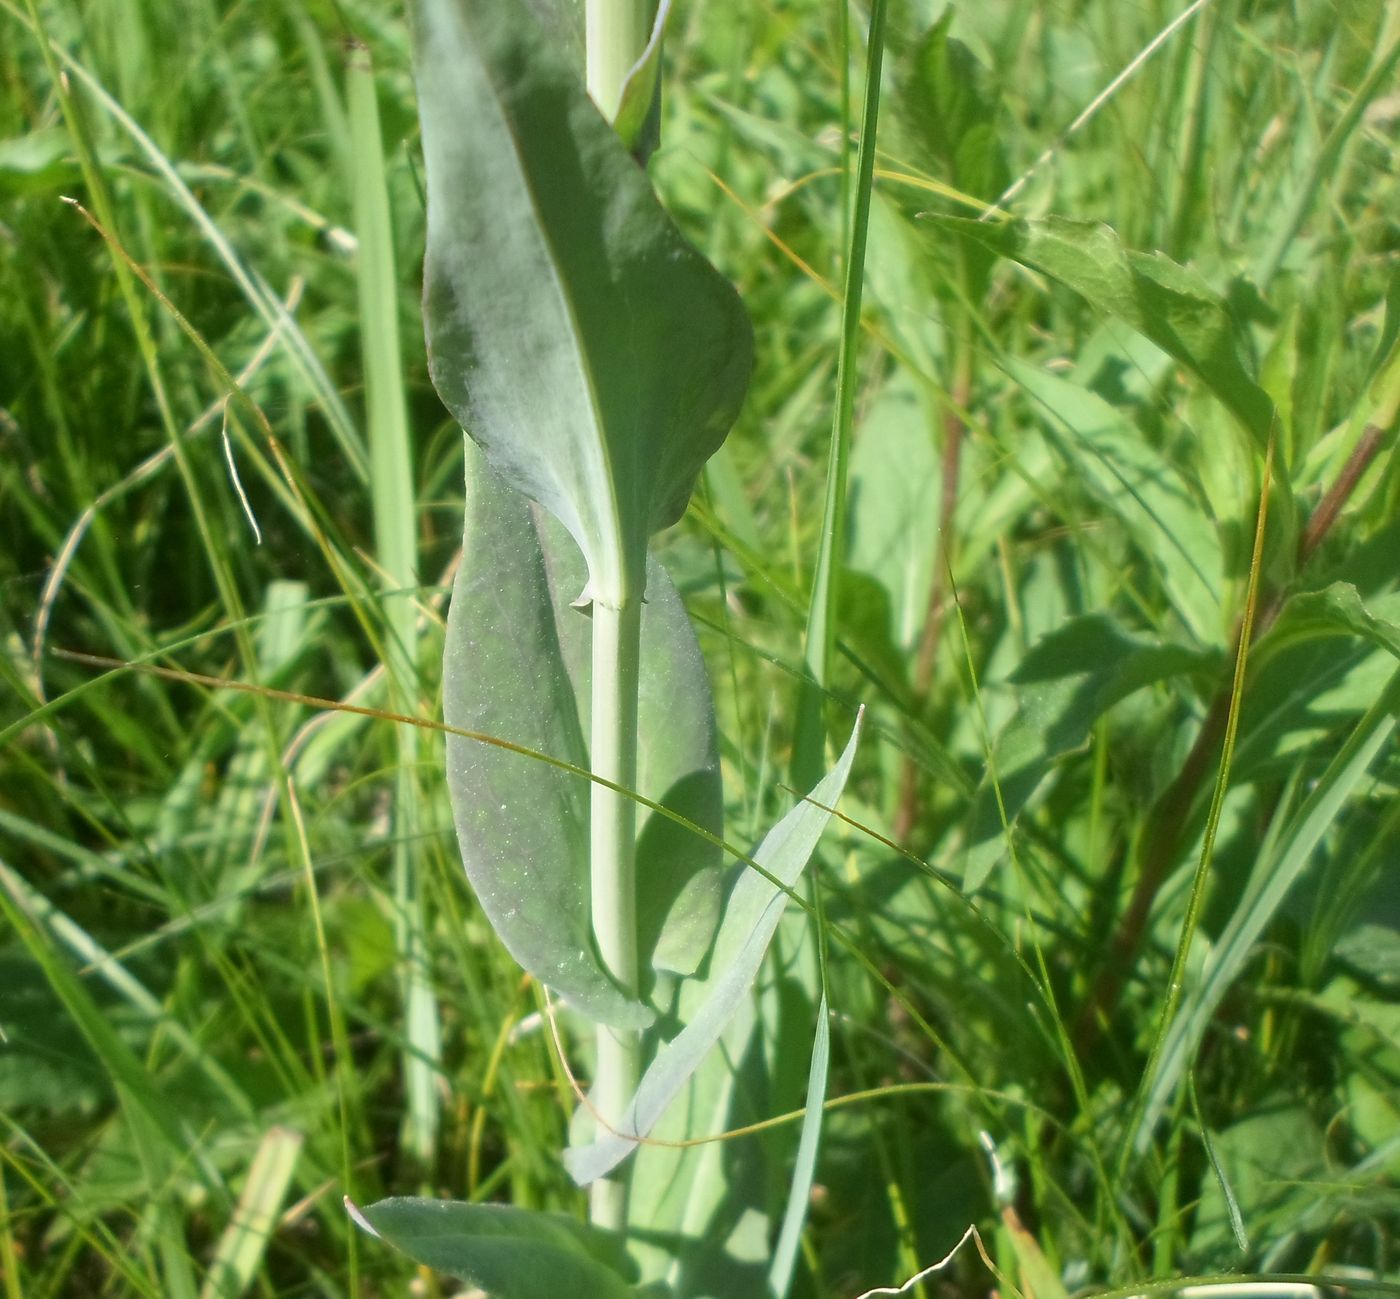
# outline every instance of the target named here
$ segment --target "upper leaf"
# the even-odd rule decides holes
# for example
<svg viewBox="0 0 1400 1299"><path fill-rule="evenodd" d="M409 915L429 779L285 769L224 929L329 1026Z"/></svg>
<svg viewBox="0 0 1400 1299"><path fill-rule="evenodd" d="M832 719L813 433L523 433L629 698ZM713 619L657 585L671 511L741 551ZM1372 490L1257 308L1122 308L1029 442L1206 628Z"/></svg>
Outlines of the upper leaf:
<svg viewBox="0 0 1400 1299"><path fill-rule="evenodd" d="M511 0L418 0L416 65L428 190L425 320L432 374L442 399L510 483L548 508L572 533L586 557L592 597L616 605L642 595L647 537L680 518L703 462L717 449L738 414L752 365L752 327L732 286L680 235L621 139L597 111L567 57L544 35L529 8Z"/></svg>
<svg viewBox="0 0 1400 1299"><path fill-rule="evenodd" d="M950 35L955 10L950 5L914 48L900 69L898 111L917 162L967 197L994 204L1009 182L1010 172L1003 143L1006 137L1000 96L996 93L986 70L969 47ZM981 298L994 257L991 251L972 243L963 243L964 290L973 301Z"/></svg>

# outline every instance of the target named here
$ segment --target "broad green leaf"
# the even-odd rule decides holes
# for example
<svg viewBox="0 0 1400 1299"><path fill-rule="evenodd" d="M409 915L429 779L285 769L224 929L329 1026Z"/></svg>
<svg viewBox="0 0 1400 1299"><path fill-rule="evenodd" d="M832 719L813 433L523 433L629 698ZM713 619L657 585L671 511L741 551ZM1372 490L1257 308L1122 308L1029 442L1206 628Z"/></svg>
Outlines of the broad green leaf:
<svg viewBox="0 0 1400 1299"><path fill-rule="evenodd" d="M929 415L912 384L897 379L883 389L866 414L852 452L850 487L851 568L880 581L889 594L892 618L891 635L899 647L910 650L922 631L932 584L939 518L936 507L941 475Z"/></svg>
<svg viewBox="0 0 1400 1299"><path fill-rule="evenodd" d="M1226 302L1198 273L1158 253L1145 254L1125 248L1114 231L1102 223L1057 217L988 221L930 214L929 219L950 231L960 233L1006 257L1040 271L1082 294L1099 313L1124 321L1195 373L1238 419L1262 451L1273 419L1273 403L1253 378L1245 362L1245 334Z"/></svg>
<svg viewBox="0 0 1400 1299"><path fill-rule="evenodd" d="M581 1186L606 1174L637 1147L638 1139L648 1135L712 1049L748 995L781 916L788 896L773 880L791 890L809 860L831 815L828 810L839 798L849 775L860 730L859 719L837 764L804 801L798 804L768 833L753 858L769 875L744 868L730 895L716 940L708 977L686 989L697 1009L684 1017L686 1025L674 1039L662 1046L644 1075L626 1115L616 1128L587 1146L570 1148L563 1156L567 1169Z"/></svg>
<svg viewBox="0 0 1400 1299"><path fill-rule="evenodd" d="M417 1262L487 1291L495 1299L555 1299L562 1295L607 1299L636 1299L637 1291L629 1282L634 1273L620 1239L563 1215L498 1204L475 1204L395 1196L357 1211L375 1233Z"/></svg>
<svg viewBox="0 0 1400 1299"><path fill-rule="evenodd" d="M444 709L449 725L504 739L586 770L589 688L589 618L570 604L582 577L582 560L568 533L500 481L478 455L472 455L466 533L449 615L444 664ZM483 909L514 959L589 1017L609 1024L641 1026L652 1013L617 990L595 954L590 927L588 871L589 788L586 779L533 758L458 736L448 736L448 781L464 863ZM641 633L639 792L719 835L722 809L712 702L704 667L685 608L658 561L652 558ZM718 919L721 883L718 848L654 812L642 818L638 837L639 925L643 949L665 968L689 974L705 955Z"/></svg>
<svg viewBox="0 0 1400 1299"><path fill-rule="evenodd" d="M1332 749L1339 718L1362 714L1382 690L1400 652L1400 595L1362 596L1351 582L1336 582L1321 590L1296 594L1286 602L1277 620L1251 652L1247 701L1233 767L1239 782L1257 779L1261 770L1273 769L1274 776L1292 766L1300 752L1320 744Z"/></svg>
<svg viewBox="0 0 1400 1299"><path fill-rule="evenodd" d="M416 6L416 65L428 190L425 322L433 381L447 406L510 484L542 504L568 528L586 557L591 596L614 606L642 596L647 537L681 517L699 469L720 444L739 411L752 363L752 328L733 288L680 236L621 139L596 110L569 60L545 37L528 9L512 0L419 0Z"/></svg>
<svg viewBox="0 0 1400 1299"><path fill-rule="evenodd" d="M994 741L991 768L970 809L963 866L963 887L968 893L980 888L1006 849L1002 812L1011 826L1058 758L1086 743L1093 723L1111 707L1135 691L1154 682L1214 666L1214 657L1169 644L1157 644L1129 635L1104 615L1096 614L1076 618L1038 642L1022 661L1010 680L1017 690L1017 709Z"/></svg>
<svg viewBox="0 0 1400 1299"><path fill-rule="evenodd" d="M1279 1098L1215 1136L1213 1143L1222 1176L1204 1173L1191 1246L1209 1258L1212 1250L1224 1263L1236 1263L1239 1257L1238 1237L1231 1219L1232 1197L1243 1228L1266 1240L1284 1224L1297 1225L1299 1215L1317 1203L1317 1189L1305 1184L1324 1164L1325 1138L1306 1108Z"/></svg>
<svg viewBox="0 0 1400 1299"><path fill-rule="evenodd" d="M547 39L582 76L585 66L585 16L583 10L583 0L525 0Z"/></svg>
<svg viewBox="0 0 1400 1299"><path fill-rule="evenodd" d="M955 12L950 6L916 46L901 78L903 85L902 116L906 130L916 139L926 157L940 166L945 180L968 195L992 203L1011 180L998 120L1002 100L989 85L987 72L969 46L949 35Z"/></svg>
<svg viewBox="0 0 1400 1299"><path fill-rule="evenodd" d="M898 115L920 163L959 192L989 204L995 202L1011 178L1002 141L1006 138L998 97L988 85L987 73L969 46L949 35L955 14L951 5L914 48L899 75ZM993 259L985 249L963 244L961 261L962 283L958 286L970 305L981 301Z"/></svg>

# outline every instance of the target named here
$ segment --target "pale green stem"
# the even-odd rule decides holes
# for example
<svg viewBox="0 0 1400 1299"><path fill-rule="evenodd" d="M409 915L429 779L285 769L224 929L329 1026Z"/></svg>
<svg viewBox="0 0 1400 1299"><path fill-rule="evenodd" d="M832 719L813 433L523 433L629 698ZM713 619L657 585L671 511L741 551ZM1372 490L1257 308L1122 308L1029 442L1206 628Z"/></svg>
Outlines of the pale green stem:
<svg viewBox="0 0 1400 1299"><path fill-rule="evenodd" d="M610 122L616 118L626 78L647 45L652 26L653 0L586 0L585 24L586 76L587 88L597 107Z"/></svg>
<svg viewBox="0 0 1400 1299"><path fill-rule="evenodd" d="M629 596L616 608L595 600L593 611L591 738L591 760L593 773L628 791L636 786L638 667L640 651L641 597ZM601 959L620 987L633 996L639 991L635 885L635 802L596 782L591 789L590 851L593 931ZM656 0L585 0L586 85L596 105L610 122L616 118L625 81L648 43ZM593 1102L605 1121L620 1122L640 1078L641 1040L638 1032L598 1027ZM591 1218L596 1225L619 1231L625 1228L627 1215L626 1173L594 1182L591 1191Z"/></svg>
<svg viewBox="0 0 1400 1299"><path fill-rule="evenodd" d="M636 787L638 685L642 602L635 597L617 609L595 602L592 617L591 765L594 774L628 791ZM638 950L636 916L635 861L636 804L633 799L595 782L591 793L590 844L593 930L602 961L622 989L635 997L638 990ZM640 1079L641 1040L638 1032L600 1026L597 1033L597 1060L592 1101L606 1121L619 1123ZM626 1174L594 1182L591 1194L591 1217L597 1225L621 1231L626 1221Z"/></svg>

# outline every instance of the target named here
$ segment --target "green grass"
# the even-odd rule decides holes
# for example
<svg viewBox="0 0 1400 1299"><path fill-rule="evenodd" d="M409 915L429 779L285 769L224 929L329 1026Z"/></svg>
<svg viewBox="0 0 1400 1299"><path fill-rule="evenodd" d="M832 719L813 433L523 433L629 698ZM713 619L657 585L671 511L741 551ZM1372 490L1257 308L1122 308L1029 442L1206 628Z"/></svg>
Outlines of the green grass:
<svg viewBox="0 0 1400 1299"><path fill-rule="evenodd" d="M976 1226L998 1281L968 1244L922 1294L1091 1292L1186 1276L1313 1272L1400 1285L1400 904L1394 662L1400 643L1400 483L1396 470L1396 96L1400 12L1373 0L1292 5L1214 0L1169 38L1071 135L1065 130L1185 6L985 0L957 12L943 81L916 85L919 6L890 6L858 339L841 306L863 188L856 165L869 9L689 1L672 18L657 185L682 226L742 291L758 333L758 368L745 414L684 522L660 543L700 628L720 711L729 841L746 848L786 808L810 639L824 637L825 730L844 739L857 703L868 706L863 750L820 866L825 985L793 907L761 1003L771 1014L769 1115L801 1107L819 987L833 1008L827 1112L794 1294L849 1296L914 1275ZM558 1158L573 1097L530 987L492 936L463 882L443 786L441 733L319 705L321 699L435 720L446 591L461 532L461 441L428 384L416 296L423 235L421 166L402 6L364 0L189 4L0 0L0 619L0 1296L386 1296L407 1293L409 1265L356 1234L340 1200L418 1191L584 1212ZM976 215L947 186L990 201L1049 150L1009 210L1105 222L1128 248L1185 262L1234 307L1245 364L1277 408L1267 529L1255 545L1264 457L1204 381L1053 278L958 241L922 214ZM846 519L822 551L837 396L850 402ZM934 129L951 85L977 103L961 153ZM794 1157L796 1117L742 1141ZM1250 582L1256 635L1235 669ZM371 70L347 67L347 37L368 49Z"/></svg>

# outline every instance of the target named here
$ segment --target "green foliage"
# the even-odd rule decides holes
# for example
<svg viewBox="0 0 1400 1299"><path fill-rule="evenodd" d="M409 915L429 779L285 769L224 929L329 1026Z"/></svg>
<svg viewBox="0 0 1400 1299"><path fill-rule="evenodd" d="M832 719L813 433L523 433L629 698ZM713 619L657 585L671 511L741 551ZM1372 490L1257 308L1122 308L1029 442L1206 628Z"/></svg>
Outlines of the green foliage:
<svg viewBox="0 0 1400 1299"><path fill-rule="evenodd" d="M1384 5L1205 4L1070 130L1182 6L890 5L860 313L849 313L850 488L822 720L843 739L863 704L863 737L841 803L744 1001L651 1135L672 1142L786 1118L720 1142L634 1151L631 1259L581 1226L587 1208L559 1153L596 1139L573 1088L594 1082L593 1023L555 1001L559 1054L542 1001L463 879L438 734L384 714L434 720L464 499L460 426L433 394L420 339L418 263L425 242L424 143L479 148L465 116L421 137L403 7L365 0L261 6L133 0L0 0L0 505L8 526L0 594L0 1296L448 1296L464 1288L362 1234L341 1207L405 1190L525 1213L510 1263L545 1245L589 1277L573 1290L767 1296L801 1150L817 1150L792 1272L793 1299L857 1295L919 1274L975 1225L998 1279L968 1244L909 1293L1170 1293L1193 1275L1224 1299L1258 1273L1343 1276L1350 1295L1399 1282L1400 772L1395 752L1397 298L1393 92L1400 10ZM557 103L549 157L591 141L579 210L594 212L614 170L658 191L624 214L696 247L743 296L756 342L748 405L675 529L650 531L701 459L646 463L634 512L694 626L713 687L714 749L681 745L709 791L683 815L749 847L785 815L813 571L820 555L869 7L676 3L665 33L660 141L644 175L573 97ZM1129 1127L1161 1016L1217 770L1273 413L1273 491L1234 753L1180 996L1143 1120ZM583 559L533 510L533 544L564 566L529 615L561 636L544 673L590 724L592 667L581 663ZM673 1040L713 961L685 980L652 957L670 911L661 891L642 947L651 1043ZM586 808L587 779L460 736L452 753L498 764L514 796L550 786ZM579 351L548 299L481 257L524 326ZM547 85L582 66L573 3L530 4L559 44ZM667 385L693 349L680 305L647 350ZM427 1161L410 1144L410 1060L440 1123ZM664 861L696 836L640 806L642 848ZM481 726L586 767L589 749L528 737L524 714ZM401 400L406 480L370 468ZM800 1119L827 1010L828 1109ZM753 876L709 847L677 874ZM437 1007L441 1059L409 1001L417 986ZM406 860L419 891L416 947L395 872ZM998 222L970 220L1030 170ZM515 99L466 67L486 109ZM523 677L537 646L520 631L508 644ZM370 50L373 70L345 68L346 37ZM645 617L678 606L652 575ZM526 397L560 391L521 360ZM589 310L614 337L621 317L595 294ZM690 715L693 693L639 705ZM661 276L639 298L670 308Z"/></svg>
<svg viewBox="0 0 1400 1299"><path fill-rule="evenodd" d="M709 977L686 985L681 994L681 1033L660 1048L640 1084L622 1124L587 1147L569 1149L564 1156L565 1166L581 1185L605 1175L649 1133L721 1037L747 996L776 930L786 900L811 857L850 774L858 736L857 727L835 768L766 836L752 857L759 870L748 867L733 886L715 942Z"/></svg>
<svg viewBox="0 0 1400 1299"><path fill-rule="evenodd" d="M1194 272L1159 253L1147 255L1124 247L1113 230L1100 223L1057 217L1032 220L972 221L966 218L940 217L937 222L944 230L977 240L993 251L1041 271L1078 292L1102 315L1129 324L1169 355L1194 371L1234 414L1263 450L1273 418L1272 402L1252 378L1242 356L1242 330L1225 299Z"/></svg>

